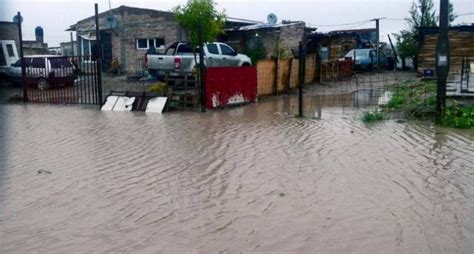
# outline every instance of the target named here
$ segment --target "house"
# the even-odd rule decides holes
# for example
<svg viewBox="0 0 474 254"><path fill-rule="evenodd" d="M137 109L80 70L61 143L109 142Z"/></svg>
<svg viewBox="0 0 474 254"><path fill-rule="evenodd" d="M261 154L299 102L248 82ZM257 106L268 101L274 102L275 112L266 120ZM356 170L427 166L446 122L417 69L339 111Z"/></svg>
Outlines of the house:
<svg viewBox="0 0 474 254"><path fill-rule="evenodd" d="M308 53L316 53L320 48L320 56L322 60L336 60L342 58L352 49L371 48L375 47L377 34L375 28L368 28L364 29L338 30L325 33L315 33L309 36L308 49Z"/></svg>
<svg viewBox="0 0 474 254"><path fill-rule="evenodd" d="M11 40L15 41L16 45L16 48L19 49L19 37L18 26L15 22L0 21L0 40Z"/></svg>
<svg viewBox="0 0 474 254"><path fill-rule="evenodd" d="M119 62L122 72L134 73L141 72L144 67L144 56L149 49L153 47L162 53L168 46L177 41L182 41L186 40L186 33L178 24L172 12L124 6L119 7L99 14L99 26L102 48L103 70L109 69L111 63L115 58ZM75 31L77 36L77 55L90 56L93 60L95 57L96 37L95 18L96 17L92 16L79 21L75 24L70 26L66 31ZM226 26L236 26L249 23L235 19L226 23ZM106 20L113 20L113 22L106 23ZM109 18L111 14L114 18Z"/></svg>
<svg viewBox="0 0 474 254"><path fill-rule="evenodd" d="M472 60L474 57L474 25L469 26L457 26L449 27L448 35L450 50L450 72L460 72L462 63L462 58L467 57ZM439 27L424 27L420 29L418 41L419 50L418 57L418 72L421 73L428 69L435 71L436 67L436 46L438 38Z"/></svg>
<svg viewBox="0 0 474 254"><path fill-rule="evenodd" d="M297 49L300 41L302 40L305 32L307 33L314 30L314 29L306 27L305 23L300 21L283 21L282 23L274 24L261 23L226 29L225 34L220 37L220 40L227 43L239 51L244 52L261 47L265 58L270 58L274 57L287 58L292 56L292 50Z"/></svg>
<svg viewBox="0 0 474 254"><path fill-rule="evenodd" d="M42 27L38 26L35 29L35 40L23 40L23 51L25 56L30 55L36 55L49 54L48 45L47 43L44 43L44 32Z"/></svg>
<svg viewBox="0 0 474 254"><path fill-rule="evenodd" d="M72 41L74 42L64 42L60 43L60 49L61 55L66 56L73 56L77 54L78 53L77 49L77 41Z"/></svg>

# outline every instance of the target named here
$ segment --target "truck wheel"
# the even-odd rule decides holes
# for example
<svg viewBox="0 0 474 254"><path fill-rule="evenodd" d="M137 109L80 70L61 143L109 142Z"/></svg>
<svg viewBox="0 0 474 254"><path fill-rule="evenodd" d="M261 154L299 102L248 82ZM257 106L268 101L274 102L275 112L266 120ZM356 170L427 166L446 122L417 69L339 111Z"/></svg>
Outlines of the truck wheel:
<svg viewBox="0 0 474 254"><path fill-rule="evenodd" d="M49 88L49 84L47 80L44 78L39 78L37 81L37 86L38 90L42 90L40 91L47 90Z"/></svg>

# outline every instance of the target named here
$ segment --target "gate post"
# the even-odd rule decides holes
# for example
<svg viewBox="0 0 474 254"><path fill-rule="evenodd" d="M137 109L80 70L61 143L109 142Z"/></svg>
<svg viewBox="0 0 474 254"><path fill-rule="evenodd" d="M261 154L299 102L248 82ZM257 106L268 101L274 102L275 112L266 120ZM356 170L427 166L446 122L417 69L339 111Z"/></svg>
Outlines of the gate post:
<svg viewBox="0 0 474 254"><path fill-rule="evenodd" d="M18 27L19 37L20 58L21 60L21 69L23 88L23 102L28 102L28 96L26 80L26 73L24 59L23 46L22 29L22 25L21 25L23 18L22 20L21 13L17 11L17 14L14 19L15 19Z"/></svg>
<svg viewBox="0 0 474 254"><path fill-rule="evenodd" d="M102 47L100 37L100 33L98 15L98 5L99 4L95 3L95 16L96 36L96 53L97 57L96 64L96 69L98 81L98 105L102 105L103 101L102 86L102 74L101 76L102 68L101 69L102 61L102 54L101 56Z"/></svg>

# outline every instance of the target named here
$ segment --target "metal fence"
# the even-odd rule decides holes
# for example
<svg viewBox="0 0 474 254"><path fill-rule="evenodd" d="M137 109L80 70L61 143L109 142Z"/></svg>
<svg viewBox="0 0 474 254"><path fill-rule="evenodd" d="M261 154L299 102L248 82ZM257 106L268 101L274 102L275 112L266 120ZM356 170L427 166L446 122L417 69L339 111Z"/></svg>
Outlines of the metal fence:
<svg viewBox="0 0 474 254"><path fill-rule="evenodd" d="M70 56L68 57L60 56L46 57L25 57L23 60L25 71L23 79L26 99L30 102L57 103L80 104L101 104L101 83L98 62L92 59L91 56Z"/></svg>

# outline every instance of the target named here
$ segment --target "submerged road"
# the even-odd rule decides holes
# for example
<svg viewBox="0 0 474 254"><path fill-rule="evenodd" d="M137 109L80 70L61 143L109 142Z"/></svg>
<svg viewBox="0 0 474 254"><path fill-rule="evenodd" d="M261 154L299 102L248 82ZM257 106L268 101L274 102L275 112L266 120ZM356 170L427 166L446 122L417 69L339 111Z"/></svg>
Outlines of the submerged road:
<svg viewBox="0 0 474 254"><path fill-rule="evenodd" d="M392 121L366 125L360 121L357 109L326 106L319 110L306 109L322 119L294 119L297 101L282 97L243 107L204 113L179 113L159 114L103 112L93 108L75 106L0 104L0 253L264 253L473 253L474 246L474 131L439 128L425 122L399 123Z"/></svg>

